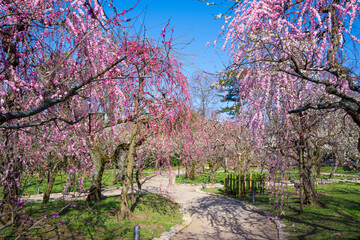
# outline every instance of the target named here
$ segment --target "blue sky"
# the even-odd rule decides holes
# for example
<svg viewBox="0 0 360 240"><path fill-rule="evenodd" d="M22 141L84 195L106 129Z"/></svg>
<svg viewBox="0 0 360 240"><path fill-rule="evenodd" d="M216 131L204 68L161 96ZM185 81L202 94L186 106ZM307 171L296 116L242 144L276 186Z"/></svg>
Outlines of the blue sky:
<svg viewBox="0 0 360 240"><path fill-rule="evenodd" d="M221 49L221 45L222 37L218 35L223 23L223 19L216 20L214 16L220 13L225 13L227 9L227 5L207 6L205 2L194 0L183 0L179 1L167 0L141 0L135 9L125 15L128 18L133 18L139 16L135 24L135 29L140 31L142 22L145 26L148 37L157 39L161 38L160 34L163 27L165 27L170 18L170 29L174 28L174 37L177 48L177 56L183 64L183 71L186 76L191 77L192 73L198 70L203 70L207 72L215 73L223 69L228 62L228 54ZM129 9L138 1L134 0L114 0L114 4L120 11ZM214 47L214 40L218 40L219 44ZM192 42L184 48L183 43ZM205 45L209 42L208 46Z"/></svg>

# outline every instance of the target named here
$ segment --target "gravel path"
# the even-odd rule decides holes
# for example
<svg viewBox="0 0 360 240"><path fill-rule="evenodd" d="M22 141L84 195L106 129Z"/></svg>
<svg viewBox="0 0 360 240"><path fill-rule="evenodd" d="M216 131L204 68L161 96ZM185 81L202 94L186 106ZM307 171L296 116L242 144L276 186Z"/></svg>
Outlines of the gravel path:
<svg viewBox="0 0 360 240"><path fill-rule="evenodd" d="M168 175L156 177L144 184L143 190L155 193L161 193L169 197L184 207L186 212L190 214L192 221L190 225L171 238L175 240L196 239L254 239L258 240L263 239L278 239L278 232L276 226L272 221L268 221L266 217L242 205L238 202L220 196L212 195L196 191L199 186L187 185L170 185L169 179L172 177Z"/></svg>

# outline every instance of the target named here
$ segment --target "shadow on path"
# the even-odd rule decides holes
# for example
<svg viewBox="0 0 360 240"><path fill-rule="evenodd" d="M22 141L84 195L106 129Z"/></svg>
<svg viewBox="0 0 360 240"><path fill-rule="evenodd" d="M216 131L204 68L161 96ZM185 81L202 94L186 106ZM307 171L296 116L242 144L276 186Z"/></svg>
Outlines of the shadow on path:
<svg viewBox="0 0 360 240"><path fill-rule="evenodd" d="M202 226L202 231L191 232L187 230L191 230L192 226L177 235L174 239L258 239L277 239L277 230L273 223L269 221L263 216L256 212L245 207L237 202L233 201L217 196L212 196L206 195L187 203L187 210L193 218L198 219L198 223L194 222L197 228L198 227Z"/></svg>

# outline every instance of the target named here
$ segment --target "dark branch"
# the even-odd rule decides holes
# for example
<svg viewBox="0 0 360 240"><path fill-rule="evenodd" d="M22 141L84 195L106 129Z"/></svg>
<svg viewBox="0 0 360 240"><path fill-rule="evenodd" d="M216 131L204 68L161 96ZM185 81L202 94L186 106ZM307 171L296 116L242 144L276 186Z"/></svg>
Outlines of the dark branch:
<svg viewBox="0 0 360 240"><path fill-rule="evenodd" d="M57 104L65 101L76 95L78 90L87 85L91 83L96 81L98 77L102 76L104 74L112 68L124 60L125 60L126 56L122 58L121 58L98 74L96 76L88 78L86 81L81 84L74 86L70 89L66 95L60 98L50 99L46 100L40 105L39 106L29 110L20 112L14 112L0 113L0 124L2 124L8 121L15 119L19 119L29 117L39 113Z"/></svg>
<svg viewBox="0 0 360 240"><path fill-rule="evenodd" d="M297 113L300 113L306 111L310 109L319 110L327 109L340 108L340 102L335 102L337 103L332 103L324 105L322 104L316 104L318 105L311 104L309 103L303 106L296 109L293 109L287 112L290 114Z"/></svg>
<svg viewBox="0 0 360 240"><path fill-rule="evenodd" d="M24 128L40 126L52 121L59 120L64 122L70 125L73 125L80 122L85 117L81 117L81 118L75 121L71 121L61 118L53 118L37 123L30 124L26 124L15 126L4 125L0 125L0 128L7 129L20 129Z"/></svg>

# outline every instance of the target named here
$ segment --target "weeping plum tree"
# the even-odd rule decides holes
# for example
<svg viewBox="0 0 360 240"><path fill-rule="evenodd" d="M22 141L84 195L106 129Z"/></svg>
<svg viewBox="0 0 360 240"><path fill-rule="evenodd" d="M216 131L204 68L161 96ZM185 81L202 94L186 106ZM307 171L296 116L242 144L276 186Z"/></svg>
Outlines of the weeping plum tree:
<svg viewBox="0 0 360 240"><path fill-rule="evenodd" d="M186 80L181 71L181 65L171 54L171 40L166 39L167 27L162 30L161 35L163 41L161 45L150 39L144 39L138 36L127 36L128 32L122 32L121 25L130 21L124 16L129 10L125 10L120 13L113 9L113 18L108 19L99 1L79 0L45 1L40 0L26 1L22 0L10 1L4 0L0 7L1 52L0 57L0 97L1 159L1 184L4 194L1 203L1 210L4 227L14 223L14 218L6 216L13 214L19 198L18 190L23 170L28 169L29 163L41 164L40 158L44 160L51 144L42 146L40 140L37 144L38 148L32 148L32 142L37 140L29 134L29 129L51 133L59 151L69 156L75 156L81 166L93 165L95 176L92 183L96 188L95 193L99 193L103 164L115 151L112 146L104 152L100 151L99 146L104 138L104 128L115 127L125 123L131 126L131 134L126 161L126 174L122 197L122 209L118 216L125 217L130 216L127 193L130 182L130 174L133 170L135 149L141 139L150 134L158 136L165 145L173 129L181 129L174 123L181 121L181 126L186 126L188 121L184 113L188 113L189 97ZM99 106L99 113L88 114L80 108L84 100L95 101ZM70 144L61 144L67 137L71 136L75 131L79 137L73 137ZM99 169L95 166L100 160ZM108 8L113 7L111 0ZM167 151L161 157L166 158Z"/></svg>
<svg viewBox="0 0 360 240"><path fill-rule="evenodd" d="M3 0L0 6L0 123L1 134L0 153L1 164L0 175L3 192L3 199L0 204L1 219L5 227L14 223L15 210L18 206L20 181L23 171L30 169L30 165L42 164L51 145L41 145L41 137L35 138L33 134L39 129L44 133L51 133L53 141L58 142L59 150L77 158L81 166L89 165L88 145L83 143L90 141L87 129L90 121L80 124L86 115L80 108L82 102L90 97L100 99L104 97L104 91L97 91L101 96L92 95L90 86L94 88L98 87L109 88L120 78L124 78L127 73L120 72L127 68L120 64L126 58L128 51L125 43L113 29L129 21L124 16L127 10L119 13L113 8L114 18L108 19L105 14L99 1L75 0L50 1L36 0L27 1L21 0ZM116 105L124 97L120 89L114 89L107 97L112 100L107 101L109 108L117 109ZM78 137L73 137L69 144L60 144L74 132L74 128L81 133ZM108 119L115 119L118 113L114 111L112 115L108 114ZM109 6L111 11L112 4L110 0Z"/></svg>
<svg viewBox="0 0 360 240"><path fill-rule="evenodd" d="M227 26L226 39L231 42L231 51L233 55L233 63L234 69L240 69L239 74L245 71L252 72L257 74L245 74L242 80L242 89L247 87L256 86L266 87L268 82L260 80L263 75L272 76L272 82L280 88L285 86L294 88L300 84L305 86L304 94L321 96L317 98L310 98L294 104L297 108L285 109L290 113L297 113L311 109L342 109L349 114L355 123L360 127L359 94L359 77L356 68L357 61L353 61L356 57L356 52L347 49L356 50L360 42L358 32L355 26L359 23L359 10L360 6L358 1L325 0L319 1L308 0L304 1L249 1L238 1L234 16ZM285 82L281 81L282 76L286 78ZM269 95L263 96L268 99Z"/></svg>
<svg viewBox="0 0 360 240"><path fill-rule="evenodd" d="M286 149L291 146L292 130L295 126L288 120L295 118L293 122L304 126L301 121L306 120L300 116L302 112L313 110L341 109L347 113L358 126L360 126L360 94L359 77L356 71L356 61L352 61L356 56L356 51L348 51L358 47L360 42L358 32L355 26L359 24L359 15L360 5L358 1L327 0L316 1L312 0L298 1L270 1L264 0L258 1L246 0L235 3L233 16L227 16L224 28L226 41L230 44L233 63L230 69L235 75L238 100L248 100L246 107L247 113L251 114L249 126L263 129L270 115L280 123L287 131L283 131L283 139L289 144L277 144L278 149L282 148ZM300 128L298 142L299 158L304 147L304 129ZM296 117L290 114L299 114Z"/></svg>
<svg viewBox="0 0 360 240"><path fill-rule="evenodd" d="M124 183L121 196L121 210L116 216L120 218L127 218L130 214L127 195L131 181L132 174L134 166L134 156L138 143L141 138L147 138L150 134L152 138L158 137L160 143L166 143L165 139L169 139L178 126L179 117L182 120L182 129L187 125L189 110L186 109L189 104L189 96L186 79L181 71L180 64L170 53L171 46L171 42L164 39L163 44L159 46L156 45L154 40L142 39L138 39L128 42L124 48L134 49L128 54L123 66L128 72L129 79L124 79L119 82L119 87L123 89L124 99L120 104L122 111L121 116L123 120L131 122L131 133L128 151L126 158L126 166ZM160 158L169 158L171 151L169 150L165 152L154 154ZM165 38L166 29L164 29L161 34Z"/></svg>
<svg viewBox="0 0 360 240"><path fill-rule="evenodd" d="M238 124L230 120L224 121L214 118L208 119L199 116L196 122L192 124L195 128L191 131L194 136L194 147L193 145L197 165L202 166L208 163L210 172L209 181L214 183L217 171L222 165L226 170L226 164L236 165L237 157L237 153L235 145L239 139L232 137L238 133L240 128Z"/></svg>

